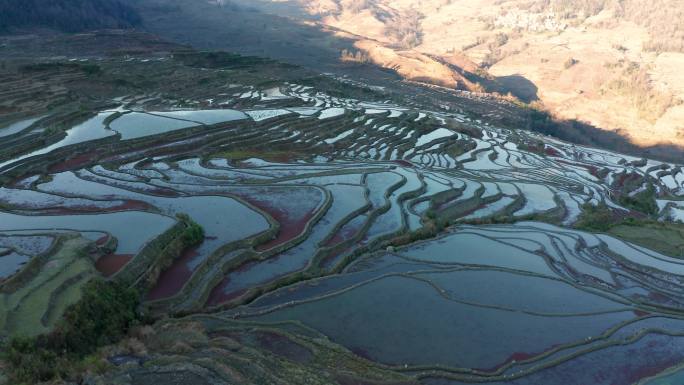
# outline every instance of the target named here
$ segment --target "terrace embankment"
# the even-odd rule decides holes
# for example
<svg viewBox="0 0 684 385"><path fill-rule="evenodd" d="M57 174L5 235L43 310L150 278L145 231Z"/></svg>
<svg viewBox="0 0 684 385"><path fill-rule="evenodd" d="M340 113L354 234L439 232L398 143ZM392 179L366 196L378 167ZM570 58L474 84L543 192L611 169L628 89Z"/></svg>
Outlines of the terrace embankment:
<svg viewBox="0 0 684 385"><path fill-rule="evenodd" d="M1 284L2 307L1 333L2 337L22 335L33 336L47 332L59 321L66 308L77 302L80 297L80 288L89 280L97 276L93 263L93 243L74 234L60 236L49 252L33 258L24 269Z"/></svg>
<svg viewBox="0 0 684 385"><path fill-rule="evenodd" d="M80 288L91 280L100 276L96 267L101 258L108 258L116 247L116 243L112 238L100 245L81 237L76 233L66 233L58 236L56 240L49 250L31 259L23 268L0 284L0 293L3 297L2 322L2 336L33 335L50 332L51 328L56 325L67 308L80 300ZM159 273L188 248L193 246L201 239L197 234L197 225L184 217L168 230L151 241L136 255L128 258L122 269L113 273L111 280L145 291L156 282Z"/></svg>
<svg viewBox="0 0 684 385"><path fill-rule="evenodd" d="M110 278L119 281L145 292L155 284L162 271L167 268L188 249L200 242L201 238L193 237L191 234L196 224L187 218L183 218L168 230L151 241L119 271Z"/></svg>

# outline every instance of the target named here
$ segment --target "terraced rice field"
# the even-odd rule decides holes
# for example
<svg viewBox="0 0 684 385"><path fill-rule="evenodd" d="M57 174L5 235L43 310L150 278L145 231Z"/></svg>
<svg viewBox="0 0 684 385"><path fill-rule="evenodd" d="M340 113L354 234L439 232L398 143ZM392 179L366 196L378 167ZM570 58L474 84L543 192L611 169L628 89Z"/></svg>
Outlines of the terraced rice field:
<svg viewBox="0 0 684 385"><path fill-rule="evenodd" d="M605 234L594 234L573 229L588 205L605 206L616 219L640 216L623 200L649 190L657 199L657 217L664 221L684 220L684 172L682 167L570 144L529 132L496 127L456 112L420 110L417 106L334 97L301 85L286 83L265 90L233 84L233 93L215 99L210 110L179 109L176 103L151 95L135 95L111 101L119 106L94 112L55 142L37 146L0 163L4 183L0 189L0 271L3 317L0 330L4 335L49 330L66 306L78 298L78 286L97 273L113 279L150 267L143 251L177 224L184 213L206 230L204 242L173 260L146 289L145 303L154 314L187 315L216 339L227 333L238 341L245 325L268 329L267 347L288 350L283 359L309 363L317 335L327 337L339 356L368 363L396 383L453 384L473 383L550 384L631 384L663 373L675 379L682 374L672 369L684 361L684 261ZM36 117L0 128L0 136L15 138L30 137L46 117ZM222 378L221 369L189 372L205 379ZM667 376L644 383L661 385Z"/></svg>

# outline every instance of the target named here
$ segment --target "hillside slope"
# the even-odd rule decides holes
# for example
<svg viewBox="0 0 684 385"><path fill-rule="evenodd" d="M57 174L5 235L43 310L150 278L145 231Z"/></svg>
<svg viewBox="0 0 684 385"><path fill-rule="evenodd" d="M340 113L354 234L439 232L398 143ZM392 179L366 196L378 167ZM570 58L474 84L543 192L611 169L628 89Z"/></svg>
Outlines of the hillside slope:
<svg viewBox="0 0 684 385"><path fill-rule="evenodd" d="M404 57L426 55L444 63L469 61L476 63L476 69L469 72L485 75L471 80L487 91L513 94L525 102L539 101L559 118L579 120L606 130L618 132L640 145L667 144L684 145L684 75L678 70L684 62L684 7L680 1L606 0L568 1L564 0L508 1L486 0L299 0L281 1L261 0L250 3L263 12L281 12L290 4L289 16L319 23L369 40ZM386 60L378 59L377 48L367 51L368 44L358 43L357 48L378 64L384 65ZM389 62L403 69L411 61ZM428 70L437 77L444 78L440 71ZM244 0L232 0L232 4L246 4ZM441 85L445 81L431 81Z"/></svg>
<svg viewBox="0 0 684 385"><path fill-rule="evenodd" d="M130 6L119 0L74 0L68 1L46 0L3 0L0 4L0 32L7 32L19 28L30 28L35 27L53 29L68 32L75 32L92 29L103 28L126 28L140 25L140 17Z"/></svg>

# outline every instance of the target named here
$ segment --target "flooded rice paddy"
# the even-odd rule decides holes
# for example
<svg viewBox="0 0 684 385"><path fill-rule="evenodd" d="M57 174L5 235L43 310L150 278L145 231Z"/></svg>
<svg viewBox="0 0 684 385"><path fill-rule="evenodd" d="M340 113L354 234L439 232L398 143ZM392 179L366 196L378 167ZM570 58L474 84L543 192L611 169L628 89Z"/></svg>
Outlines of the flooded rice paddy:
<svg viewBox="0 0 684 385"><path fill-rule="evenodd" d="M658 218L665 220L680 210L684 179L681 167L570 144L529 132L493 127L457 113L416 110L403 106L333 97L296 84L262 91L244 89L232 96L243 109L187 110L149 110L124 98L118 110L98 111L64 131L63 138L0 162L5 182L0 189L0 279L10 282L32 261L43 260L57 272L35 287L44 287L48 296L96 274L112 278L129 264L139 263L141 251L176 225L184 214L203 227L205 240L166 265L143 297L153 311L165 314L200 314L262 325L292 324L323 335L355 354L427 384L590 384L625 385L640 382L656 385L679 381L684 353L684 261L604 234L594 234L572 229L589 203L607 205L616 216L630 214L632 209L620 205L615 193L629 187L635 192L648 182L660 194ZM0 136L22 136L43 117L35 117L0 128ZM63 250L81 250L94 260L69 260ZM23 299L8 296L13 314L21 314ZM56 315L47 309L41 327L47 328ZM1 330L9 330L19 319L10 315ZM468 125L468 130L458 130L455 122Z"/></svg>

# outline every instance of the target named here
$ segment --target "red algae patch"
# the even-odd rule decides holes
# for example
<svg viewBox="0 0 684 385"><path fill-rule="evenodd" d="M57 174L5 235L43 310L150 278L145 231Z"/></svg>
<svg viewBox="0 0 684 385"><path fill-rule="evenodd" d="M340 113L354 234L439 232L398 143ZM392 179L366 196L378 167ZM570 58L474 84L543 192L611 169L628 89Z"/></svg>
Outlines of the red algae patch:
<svg viewBox="0 0 684 385"><path fill-rule="evenodd" d="M248 291L246 289L242 289L226 293L223 292L223 286L228 284L227 280L220 285L213 289L209 296L206 304L209 306L216 306L234 299L239 297Z"/></svg>
<svg viewBox="0 0 684 385"><path fill-rule="evenodd" d="M57 173L82 168L93 162L98 159L99 155L96 151L91 151L84 153L54 164L49 167L48 170L49 173Z"/></svg>
<svg viewBox="0 0 684 385"><path fill-rule="evenodd" d="M320 266L324 268L329 268L331 267L340 260L340 258L348 254L353 248L352 244L351 245L338 252L332 251L322 258L321 263L320 261Z"/></svg>
<svg viewBox="0 0 684 385"><path fill-rule="evenodd" d="M187 263L198 255L196 248L192 248L185 251L181 257L174 261L170 267L161 273L156 284L149 292L145 300L156 300L170 297L178 293L191 276L192 272Z"/></svg>
<svg viewBox="0 0 684 385"><path fill-rule="evenodd" d="M257 340L261 348L269 351L274 354L297 362L304 363L308 362L312 359L313 353L305 347L279 334L271 332L263 332L257 334Z"/></svg>
<svg viewBox="0 0 684 385"><path fill-rule="evenodd" d="M252 269L253 269L260 263L257 261L250 261L242 265L236 270L229 274L217 285L213 288L207 300L206 305L211 306L215 306L239 297L247 291L247 288L239 286L244 286L232 281L230 276L240 275L247 273ZM238 286L231 288L231 282L234 286Z"/></svg>
<svg viewBox="0 0 684 385"><path fill-rule="evenodd" d="M67 207L64 206L47 208L40 208L32 209L33 212L42 214L43 215L74 215L86 213L109 213L125 211L149 211L153 209L153 207L145 202L132 200L127 200L120 204L115 206L107 207L91 205L83 205Z"/></svg>
<svg viewBox="0 0 684 385"><path fill-rule="evenodd" d="M252 193L236 193L237 196L266 213L279 223L280 227L276 237L269 241L256 247L256 251L264 251L283 244L295 238L304 232L308 223L315 215L318 209L321 205L321 199L307 199L307 196L300 197L295 193L280 191L276 190L276 198L272 196L266 198L262 198Z"/></svg>
<svg viewBox="0 0 684 385"><path fill-rule="evenodd" d="M409 161L401 159L399 159L397 160L392 161L397 164L405 167L409 167L410 168L415 166Z"/></svg>
<svg viewBox="0 0 684 385"><path fill-rule="evenodd" d="M358 216L343 226L330 238L325 242L324 246L329 247L333 246L351 239L358 234L361 230L367 218L366 216Z"/></svg>
<svg viewBox="0 0 684 385"><path fill-rule="evenodd" d="M110 237L108 234L105 234L99 238L95 241L96 245L101 246L105 244L109 241Z"/></svg>
<svg viewBox="0 0 684 385"><path fill-rule="evenodd" d="M298 217L284 210L274 208L258 207L273 217L280 225L280 226L277 236L269 242L262 244L256 247L256 251L264 251L287 242L299 236L304 230L307 224L314 216L314 211L311 211L302 217Z"/></svg>
<svg viewBox="0 0 684 385"><path fill-rule="evenodd" d="M95 265L96 269L106 277L109 277L121 270L134 256L130 254L110 254L101 257L97 261ZM108 237L102 237L106 239Z"/></svg>
<svg viewBox="0 0 684 385"><path fill-rule="evenodd" d="M151 210L152 206L145 202L133 200L126 200L123 204L113 207L108 210L113 211L126 211L130 210L137 211L142 211Z"/></svg>
<svg viewBox="0 0 684 385"><path fill-rule="evenodd" d="M545 154L549 156L558 157L562 157L562 153L561 155L555 148L547 146L545 146L544 151Z"/></svg>

